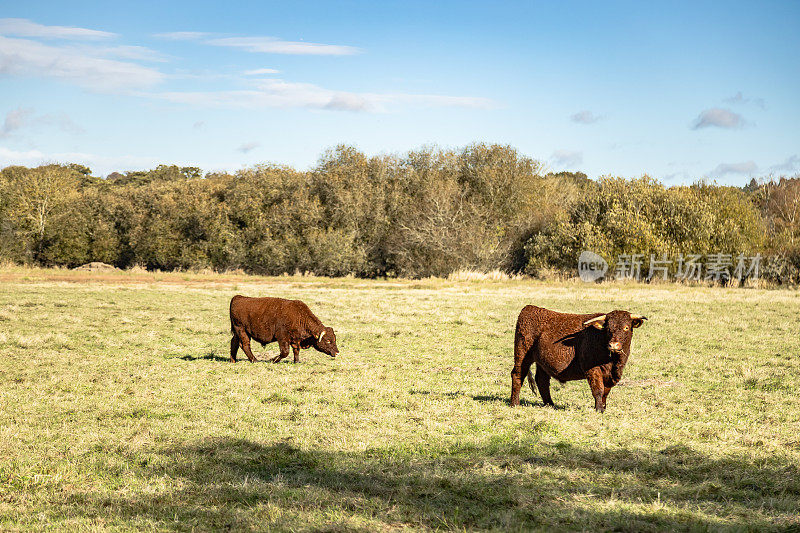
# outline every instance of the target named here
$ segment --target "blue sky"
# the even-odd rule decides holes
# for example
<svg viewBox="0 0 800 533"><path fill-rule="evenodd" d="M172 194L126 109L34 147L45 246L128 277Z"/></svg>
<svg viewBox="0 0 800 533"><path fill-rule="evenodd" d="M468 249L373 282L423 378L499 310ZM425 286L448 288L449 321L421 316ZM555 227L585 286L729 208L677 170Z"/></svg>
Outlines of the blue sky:
<svg viewBox="0 0 800 533"><path fill-rule="evenodd" d="M509 144L553 170L580 170L593 177L609 174L627 177L648 174L672 185L706 178L742 186L752 177L800 173L800 2L432 2L428 1L256 2L0 2L0 7L0 166L56 161L88 164L97 174L145 168L161 163L199 166L205 170L232 170L262 162L286 163L301 169L312 167L325 149L341 143L354 145L368 154L400 153L425 145L460 147L475 141Z"/></svg>

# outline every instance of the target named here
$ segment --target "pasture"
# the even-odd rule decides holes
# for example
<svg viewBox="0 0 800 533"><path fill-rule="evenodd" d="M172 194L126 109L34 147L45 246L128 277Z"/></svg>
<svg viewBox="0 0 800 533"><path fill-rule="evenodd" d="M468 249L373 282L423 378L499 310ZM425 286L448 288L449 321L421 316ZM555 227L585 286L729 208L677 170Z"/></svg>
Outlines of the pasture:
<svg viewBox="0 0 800 533"><path fill-rule="evenodd" d="M0 270L0 530L264 530L285 531L480 530L515 531L543 530L640 531L673 530L799 530L800 526L800 293L788 290L730 289L665 285L550 283L531 281L374 280L153 273L87 273L5 267ZM544 408L525 383L519 409L508 405L515 319L527 303L569 312L609 311L620 307L651 318L635 332L624 382L612 390L605 415L596 414L586 381L552 385L556 409ZM325 324L336 329L341 356L335 360L312 350L302 351L303 363L229 363L228 300L235 294L302 298ZM253 345L255 355L266 359L278 353L277 345Z"/></svg>

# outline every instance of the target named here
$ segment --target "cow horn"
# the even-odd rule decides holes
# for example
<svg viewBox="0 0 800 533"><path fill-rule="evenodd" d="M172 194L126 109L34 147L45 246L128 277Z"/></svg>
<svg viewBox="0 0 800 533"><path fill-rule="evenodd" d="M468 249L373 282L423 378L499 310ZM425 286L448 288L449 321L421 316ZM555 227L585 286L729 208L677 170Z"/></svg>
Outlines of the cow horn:
<svg viewBox="0 0 800 533"><path fill-rule="evenodd" d="M318 342L321 342L322 339L325 334L325 330L323 329L320 335L319 334Z"/></svg>
<svg viewBox="0 0 800 533"><path fill-rule="evenodd" d="M632 314L630 315L632 320L647 320L647 317L642 315L636 315Z"/></svg>
<svg viewBox="0 0 800 533"><path fill-rule="evenodd" d="M583 325L586 326L592 325L598 329L602 329L602 324L605 322L606 316L605 314L592 318L584 322Z"/></svg>

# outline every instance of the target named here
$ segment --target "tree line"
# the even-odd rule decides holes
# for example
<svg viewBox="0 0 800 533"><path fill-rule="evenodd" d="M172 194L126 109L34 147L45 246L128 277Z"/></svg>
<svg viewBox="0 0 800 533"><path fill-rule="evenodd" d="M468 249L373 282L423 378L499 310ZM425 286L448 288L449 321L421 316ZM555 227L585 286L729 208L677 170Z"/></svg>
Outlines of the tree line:
<svg viewBox="0 0 800 533"><path fill-rule="evenodd" d="M9 166L0 171L0 259L25 264L72 267L96 260L124 268L242 270L260 275L305 272L331 276L443 276L460 269L495 270L539 276L575 273L577 257L582 250L592 250L611 260L621 254L761 253L768 258L762 275L779 284L800 282L800 176L754 181L742 188L697 181L694 185L669 187L647 176L630 180L608 176L593 181L582 173L548 173L541 162L524 156L508 145L473 144L458 150L427 147L399 155L367 156L353 147L339 146L325 152L311 171L264 163L232 173L203 173L199 168L162 165L150 171L114 173L105 178L94 177L89 168L75 164L53 164L32 168Z"/></svg>

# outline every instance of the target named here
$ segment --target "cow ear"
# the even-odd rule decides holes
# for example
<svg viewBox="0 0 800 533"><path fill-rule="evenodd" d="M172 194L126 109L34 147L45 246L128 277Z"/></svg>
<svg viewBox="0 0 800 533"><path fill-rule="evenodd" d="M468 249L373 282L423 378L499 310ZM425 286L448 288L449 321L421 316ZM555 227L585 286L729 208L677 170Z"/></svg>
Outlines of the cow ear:
<svg viewBox="0 0 800 533"><path fill-rule="evenodd" d="M631 315L632 322L632 326L633 328L637 328L641 326L646 319L647 321L647 317L639 315Z"/></svg>
<svg viewBox="0 0 800 533"><path fill-rule="evenodd" d="M598 329L603 329L606 319L606 315L600 315L600 316L592 318L588 320L583 323L584 326L589 326L589 325L593 326Z"/></svg>

